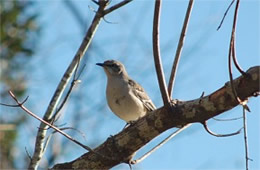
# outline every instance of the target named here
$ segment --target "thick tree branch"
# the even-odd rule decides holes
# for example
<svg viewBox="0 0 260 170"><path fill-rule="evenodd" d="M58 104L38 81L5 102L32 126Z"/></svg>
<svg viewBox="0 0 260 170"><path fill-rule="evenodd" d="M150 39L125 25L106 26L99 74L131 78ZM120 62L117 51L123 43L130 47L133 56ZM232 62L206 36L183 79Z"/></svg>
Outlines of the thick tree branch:
<svg viewBox="0 0 260 170"><path fill-rule="evenodd" d="M203 122L209 119L233 108L239 104L237 100L235 99L229 81L225 85L216 91L209 95L204 97L189 101L180 101L175 105L166 105L150 113L145 117L139 120L125 129L121 132L113 137L108 139L102 144L93 150L107 157L111 157L111 159L105 159L96 154L89 152L70 162L55 165L52 169L108 169L123 162L128 163L134 154L138 150L154 138L170 128L197 122ZM236 89L237 93L241 100L246 100L250 97L255 96L259 94L260 88L260 66L256 66L248 69L246 76L241 76L234 80L234 86Z"/></svg>

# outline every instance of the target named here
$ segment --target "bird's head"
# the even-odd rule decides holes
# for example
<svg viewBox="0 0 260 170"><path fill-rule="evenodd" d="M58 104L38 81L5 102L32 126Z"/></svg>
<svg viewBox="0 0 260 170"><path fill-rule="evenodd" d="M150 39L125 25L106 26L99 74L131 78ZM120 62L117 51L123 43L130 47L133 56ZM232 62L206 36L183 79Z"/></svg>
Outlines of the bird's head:
<svg viewBox="0 0 260 170"><path fill-rule="evenodd" d="M96 65L103 67L105 72L107 75L108 76L125 76L123 75L127 76L127 73L123 64L118 61L112 60L108 60L103 63L97 63Z"/></svg>

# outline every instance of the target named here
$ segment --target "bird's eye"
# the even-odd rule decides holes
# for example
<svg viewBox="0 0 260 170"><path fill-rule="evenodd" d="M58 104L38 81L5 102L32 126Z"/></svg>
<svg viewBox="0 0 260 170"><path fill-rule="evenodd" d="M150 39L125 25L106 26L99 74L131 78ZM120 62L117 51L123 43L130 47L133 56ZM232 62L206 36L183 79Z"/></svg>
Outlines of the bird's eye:
<svg viewBox="0 0 260 170"><path fill-rule="evenodd" d="M117 64L113 64L111 65L113 70L116 72L120 72L120 68Z"/></svg>

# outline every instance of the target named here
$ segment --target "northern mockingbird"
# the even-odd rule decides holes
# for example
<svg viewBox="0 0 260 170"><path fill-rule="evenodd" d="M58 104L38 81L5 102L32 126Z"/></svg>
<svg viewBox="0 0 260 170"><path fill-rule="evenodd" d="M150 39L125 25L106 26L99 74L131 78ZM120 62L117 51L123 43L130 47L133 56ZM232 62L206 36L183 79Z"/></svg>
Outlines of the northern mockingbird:
<svg viewBox="0 0 260 170"><path fill-rule="evenodd" d="M136 82L129 77L127 73L123 64L117 61L113 60L108 60L103 63L97 63L97 65L103 67L104 70L107 76L107 80L106 95L107 102L111 110L120 118L124 120L128 123L135 121L142 117L146 115L147 112L155 110L156 108L143 88Z"/></svg>

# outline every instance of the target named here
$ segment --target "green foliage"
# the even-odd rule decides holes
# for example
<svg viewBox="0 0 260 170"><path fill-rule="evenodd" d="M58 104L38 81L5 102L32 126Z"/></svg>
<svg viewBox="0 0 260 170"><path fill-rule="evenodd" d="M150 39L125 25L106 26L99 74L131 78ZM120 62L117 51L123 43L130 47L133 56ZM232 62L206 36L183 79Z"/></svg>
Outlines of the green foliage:
<svg viewBox="0 0 260 170"><path fill-rule="evenodd" d="M36 22L37 14L30 14L28 9L34 4L29 1L6 1L0 0L0 17L1 21L0 26L0 50L1 54L0 59L1 69L0 86L3 90L0 95L3 97L7 95L7 90L12 89L18 97L19 96L23 95L26 89L26 78L24 70L24 67L30 58L33 54L35 47L35 40L36 36L39 31Z"/></svg>

